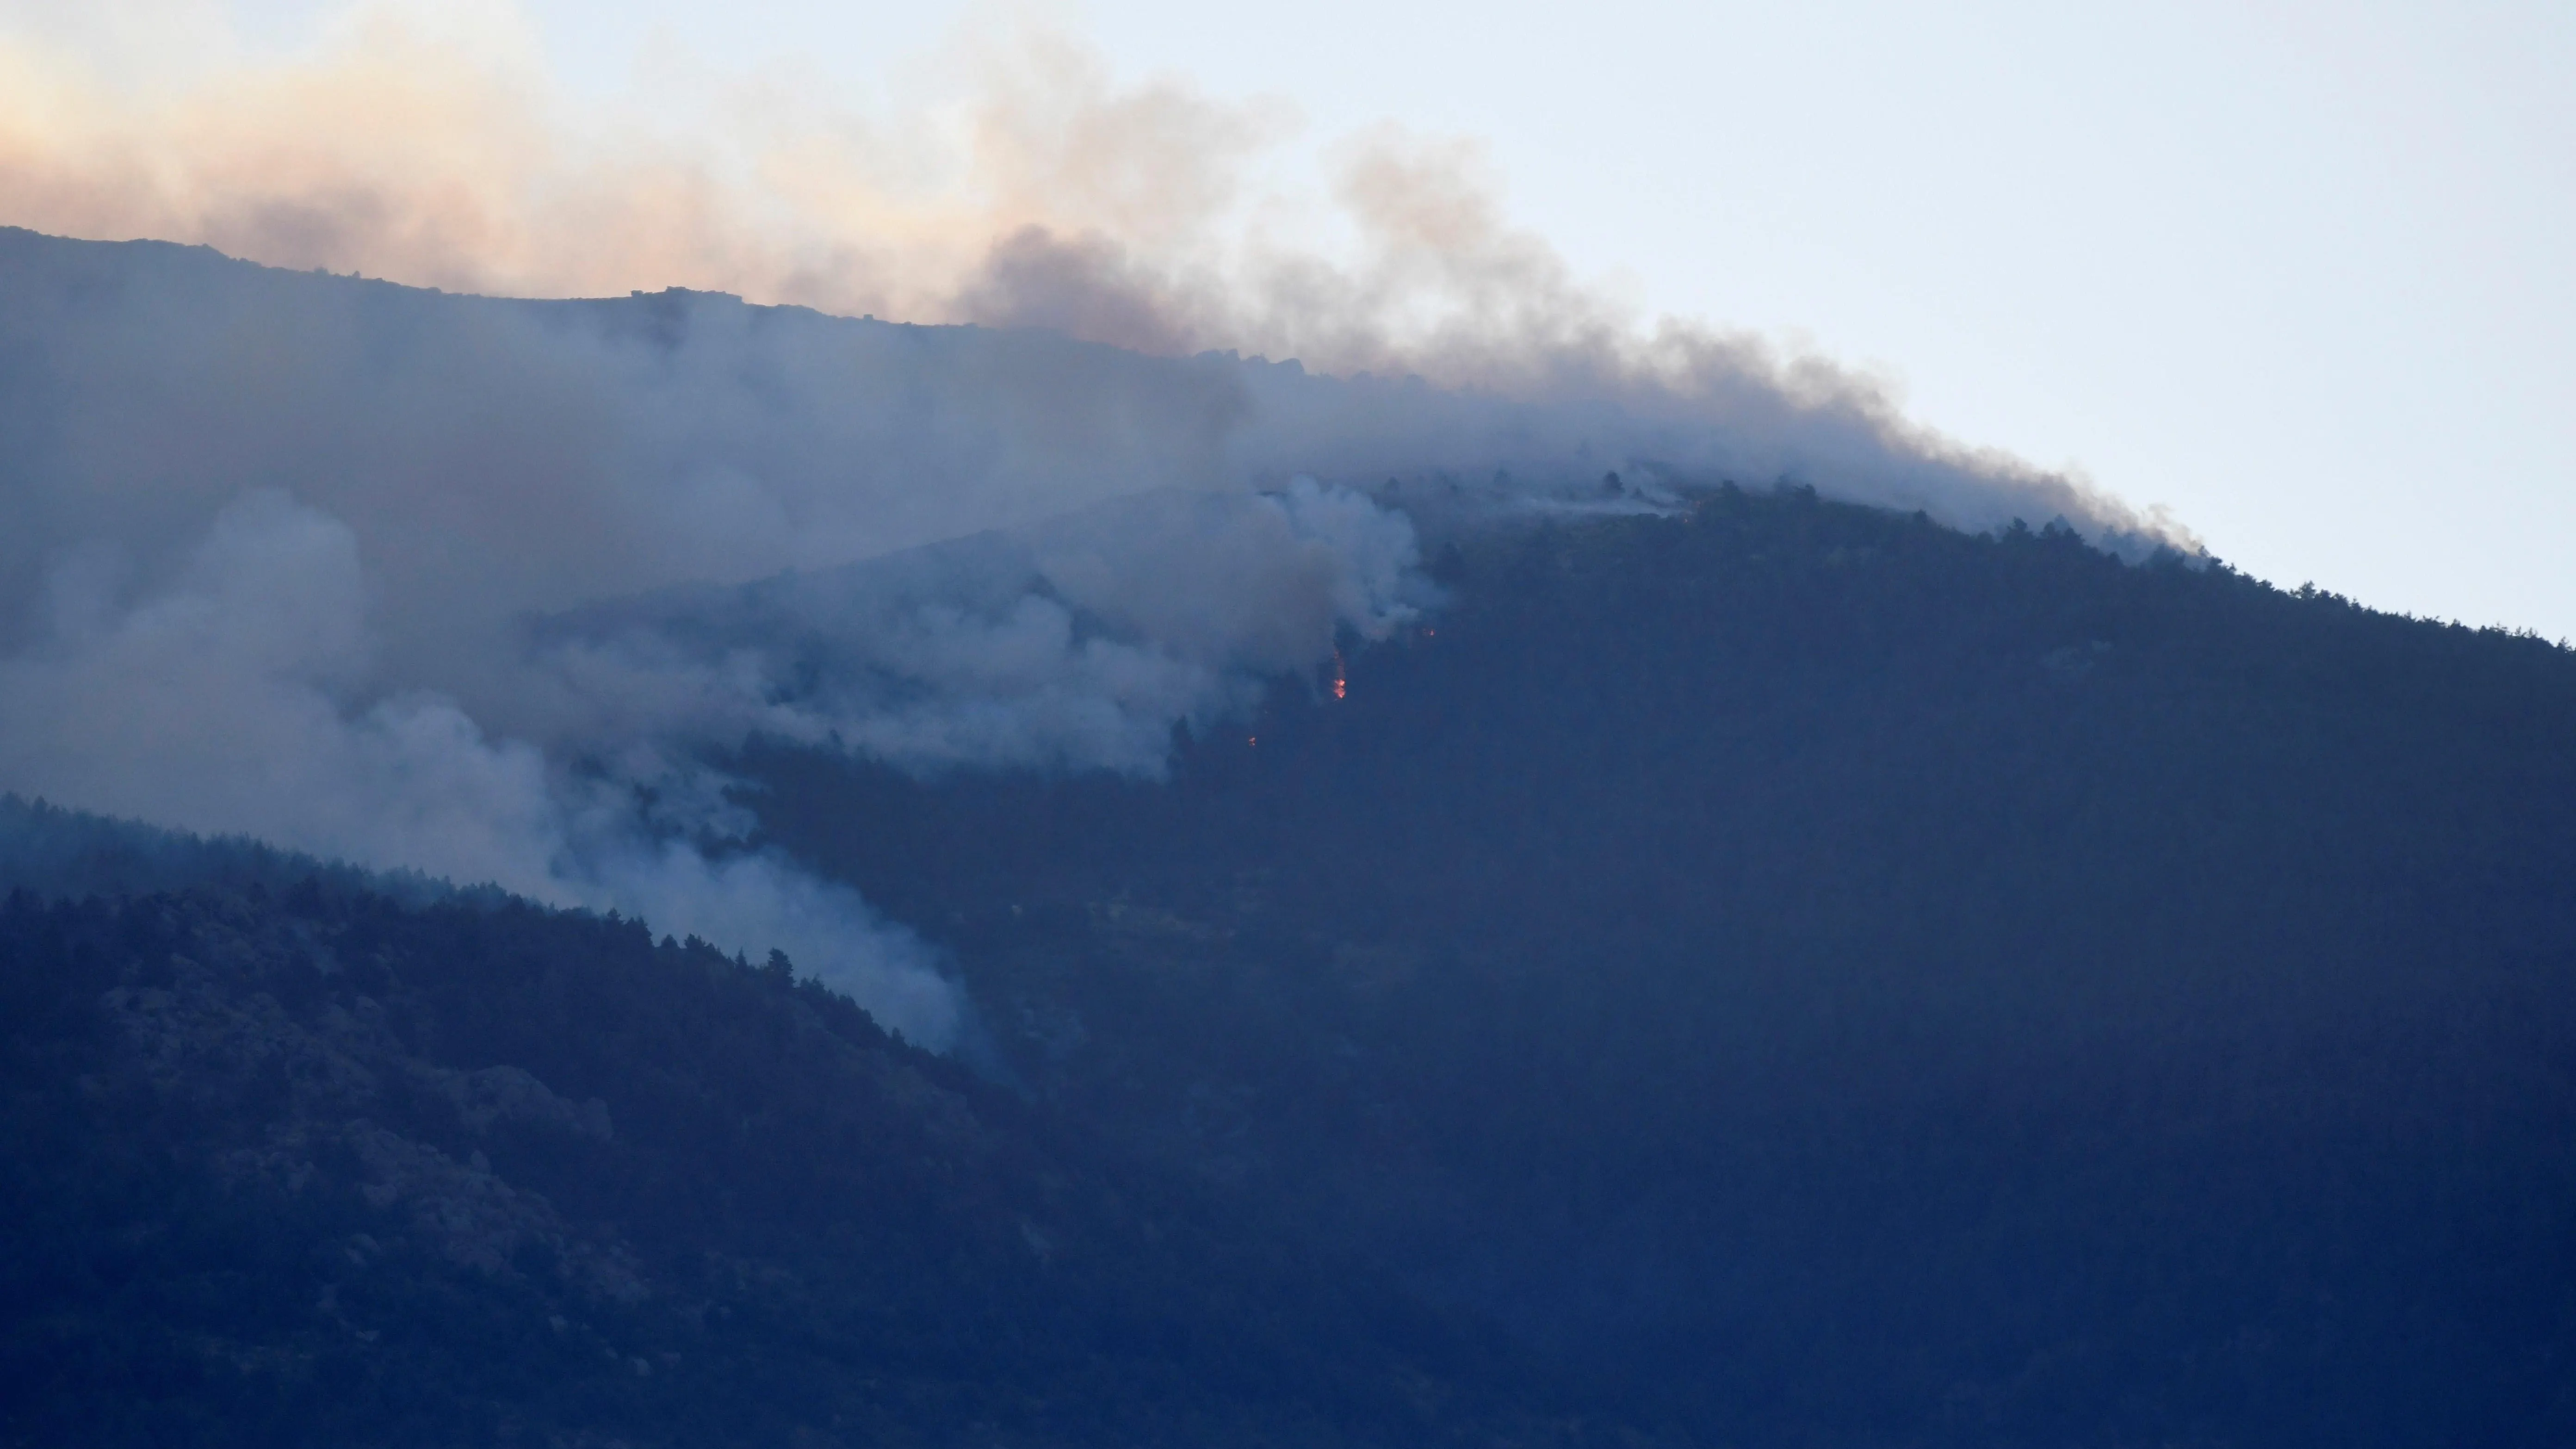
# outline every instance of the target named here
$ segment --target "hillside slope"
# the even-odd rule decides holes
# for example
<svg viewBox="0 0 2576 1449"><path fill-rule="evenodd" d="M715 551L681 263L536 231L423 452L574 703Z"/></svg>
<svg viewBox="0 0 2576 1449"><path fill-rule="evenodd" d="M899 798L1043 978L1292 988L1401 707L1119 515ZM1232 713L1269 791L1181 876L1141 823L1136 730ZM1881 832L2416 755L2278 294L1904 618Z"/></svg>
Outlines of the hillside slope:
<svg viewBox="0 0 2576 1449"><path fill-rule="evenodd" d="M845 999L625 923L488 903L406 906L376 894L312 884L73 900L11 894L0 922L0 1443L113 1445L1495 1443L1555 1435L1517 1358L1336 1264L1251 1232L950 1064L890 1039Z"/></svg>
<svg viewBox="0 0 2576 1449"><path fill-rule="evenodd" d="M958 770L921 778L839 752L758 743L731 760L762 834L940 944L976 1002L981 1035L955 1060L919 1052L821 988L625 922L375 884L229 844L202 857L34 811L0 926L1 1209L0 1440L17 1443L2052 1445L2556 1443L2576 1425L2576 655L2533 639L2394 618L2178 561L2123 565L2056 529L1977 538L1885 512L1721 487L1681 513L1464 528L1439 553L1440 611L1310 679L1278 679L1258 717L1176 740L1169 779Z"/></svg>
<svg viewBox="0 0 2576 1449"><path fill-rule="evenodd" d="M2178 561L2127 567L2056 531L1972 538L1889 513L1725 489L1684 516L1503 530L1461 540L1438 568L1454 606L1395 646L1348 652L1343 683L1287 681L1240 731L1183 742L1171 783L976 775L921 781L825 754L753 752L768 835L951 946L1014 1073L1047 1099L1307 1241L1372 1254L1433 1301L1484 1317L1712 1443L2542 1442L2576 1428L2576 655L2533 639L2394 618Z"/></svg>

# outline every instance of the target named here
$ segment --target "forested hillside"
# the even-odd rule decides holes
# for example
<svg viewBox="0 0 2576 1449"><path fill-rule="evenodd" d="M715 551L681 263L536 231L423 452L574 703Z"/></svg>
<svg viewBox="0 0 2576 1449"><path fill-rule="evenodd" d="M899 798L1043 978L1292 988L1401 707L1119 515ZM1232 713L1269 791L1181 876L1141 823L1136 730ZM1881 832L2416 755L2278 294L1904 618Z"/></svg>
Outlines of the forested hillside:
<svg viewBox="0 0 2576 1449"><path fill-rule="evenodd" d="M950 942L1012 1071L1043 1099L1227 1190L1293 1235L1368 1250L1435 1303L1484 1316L1713 1443L2537 1442L2576 1428L2576 655L2540 640L2391 617L2177 559L2128 567L2053 529L1977 539L1883 512L1727 489L1683 516L1535 526L1464 539L1439 564L1453 606L1394 646L1346 653L1345 678L1285 686L1259 721L1184 743L1170 784L960 775L927 783L812 753L761 757L772 836Z"/></svg>
<svg viewBox="0 0 2576 1449"><path fill-rule="evenodd" d="M0 1442L31 1445L1278 1443L1591 1442L1577 1424L1551 1428L1525 1365L1500 1344L1425 1313L1346 1264L1242 1229L1193 1191L1126 1168L1061 1121L886 1035L843 998L627 923L504 905L411 906L317 882L279 895L253 887L51 902L14 892L0 918Z"/></svg>
<svg viewBox="0 0 2576 1449"><path fill-rule="evenodd" d="M1432 561L1446 604L1313 678L1276 680L1259 716L1176 737L1169 779L979 770L913 775L839 752L757 743L732 760L761 835L937 943L974 1002L978 1028L953 1057L924 1054L816 985L621 921L241 861L88 852L0 910L0 1070L7 1092L0 1440L12 1443L2153 1445L2552 1443L2576 1432L2576 656L2543 640L2395 618L2178 559L2124 565L2056 528L1977 538L1887 512L1726 488L1671 516L1558 518L1459 530Z"/></svg>

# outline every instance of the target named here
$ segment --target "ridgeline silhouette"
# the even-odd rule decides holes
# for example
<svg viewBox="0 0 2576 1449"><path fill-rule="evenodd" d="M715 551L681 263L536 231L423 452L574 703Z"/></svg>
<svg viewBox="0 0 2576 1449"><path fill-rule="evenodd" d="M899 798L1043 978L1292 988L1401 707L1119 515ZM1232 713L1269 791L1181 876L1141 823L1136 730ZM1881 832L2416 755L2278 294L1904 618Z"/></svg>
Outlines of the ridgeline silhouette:
<svg viewBox="0 0 2576 1449"><path fill-rule="evenodd" d="M1809 494L1715 489L1679 513L1470 531L1433 561L1450 604L1389 643L1345 642L1336 678L1276 680L1258 717L1175 739L1172 778L962 770L923 777L829 750L757 742L733 759L763 844L847 884L948 953L980 1024L953 1059L915 1050L821 987L620 921L477 898L396 900L355 879L113 882L103 865L0 911L7 1117L0 1441L34 1444L2112 1444L2556 1442L2576 1424L2576 654L2533 638L2399 618L2177 559L2127 565L2054 528L1979 537Z"/></svg>

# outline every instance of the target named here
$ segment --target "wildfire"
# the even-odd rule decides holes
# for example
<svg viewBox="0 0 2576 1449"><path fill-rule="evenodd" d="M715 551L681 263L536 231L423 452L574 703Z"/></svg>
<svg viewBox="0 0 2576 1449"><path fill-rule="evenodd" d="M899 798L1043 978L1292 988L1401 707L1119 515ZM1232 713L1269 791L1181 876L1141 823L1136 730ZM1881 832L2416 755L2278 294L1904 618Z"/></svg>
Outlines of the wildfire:
<svg viewBox="0 0 2576 1449"><path fill-rule="evenodd" d="M1337 700L1346 698L1347 686L1346 671L1343 656L1337 648L1333 656L1331 687L1332 696Z"/></svg>

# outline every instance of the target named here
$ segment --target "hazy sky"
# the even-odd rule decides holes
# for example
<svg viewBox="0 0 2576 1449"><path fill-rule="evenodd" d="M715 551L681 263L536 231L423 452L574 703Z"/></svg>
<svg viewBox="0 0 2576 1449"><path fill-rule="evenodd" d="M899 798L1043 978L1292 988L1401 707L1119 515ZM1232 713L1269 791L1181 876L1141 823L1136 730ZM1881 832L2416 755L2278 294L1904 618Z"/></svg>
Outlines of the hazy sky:
<svg viewBox="0 0 2576 1449"><path fill-rule="evenodd" d="M2376 606L2576 635L2576 253L2576 5L2063 5L1350 3L1245 8L1150 0L1025 7L796 3L792 0L527 0L471 7L578 104L672 129L695 124L681 77L724 75L732 107L767 90L872 111L957 58L957 36L1029 22L1090 41L1123 83L1170 75L1219 100L1279 99L1260 115L1286 140L1264 165L1282 188L1323 174L1338 141L1380 123L1482 141L1511 216L1637 307L1787 335L1897 380L1911 413L1952 436L2083 472L2133 503L2170 505L2224 559L2288 586L2311 580ZM255 46L305 45L334 3L125 0L78 24L123 35L102 52L148 74L154 34L180 49L225 23ZM43 6L0 0L0 29L61 30Z"/></svg>

